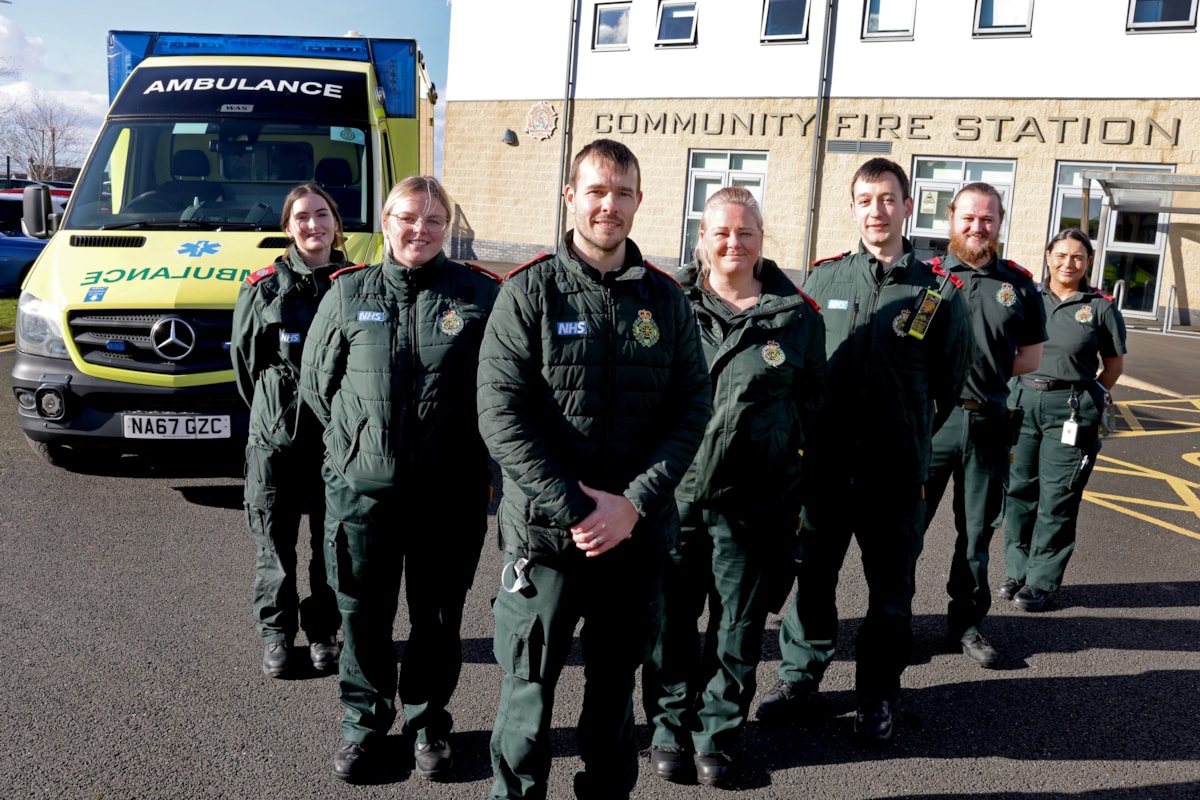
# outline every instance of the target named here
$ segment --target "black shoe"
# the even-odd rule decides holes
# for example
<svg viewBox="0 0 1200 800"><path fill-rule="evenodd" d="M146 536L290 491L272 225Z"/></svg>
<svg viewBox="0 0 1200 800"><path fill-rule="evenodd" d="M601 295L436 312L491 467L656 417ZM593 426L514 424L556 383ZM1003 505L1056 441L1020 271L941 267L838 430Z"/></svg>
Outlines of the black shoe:
<svg viewBox="0 0 1200 800"><path fill-rule="evenodd" d="M333 758L332 773L335 778L348 782L354 782L363 778L370 764L364 743L343 741L341 745L335 752Z"/></svg>
<svg viewBox="0 0 1200 800"><path fill-rule="evenodd" d="M414 768L418 775L424 779L434 781L446 781L452 777L453 763L452 749L446 739L440 739L424 742L417 742L414 746Z"/></svg>
<svg viewBox="0 0 1200 800"><path fill-rule="evenodd" d="M287 671L289 662L289 652L290 644L285 640L265 643L261 666L264 674L273 678L279 678Z"/></svg>
<svg viewBox="0 0 1200 800"><path fill-rule="evenodd" d="M1012 601L1015 594L1024 586L1024 582L1007 576L1005 580L995 591L996 595L1008 601Z"/></svg>
<svg viewBox="0 0 1200 800"><path fill-rule="evenodd" d="M798 718L802 710L815 693L812 683L778 680L760 703L756 712L756 717L759 721L770 724L781 723Z"/></svg>
<svg viewBox="0 0 1200 800"><path fill-rule="evenodd" d="M995 649L980 632L972 632L962 636L960 640L963 654L968 661L978 666L986 668L992 667L999 657Z"/></svg>
<svg viewBox="0 0 1200 800"><path fill-rule="evenodd" d="M718 752L719 753L697 753L694 758L698 784L709 786L719 786L727 784L733 773L734 763L732 757L727 754Z"/></svg>
<svg viewBox="0 0 1200 800"><path fill-rule="evenodd" d="M670 746L651 746L650 751L650 762L651 772L657 777L672 783L683 783L689 779L693 764L687 753L683 748Z"/></svg>
<svg viewBox="0 0 1200 800"><path fill-rule="evenodd" d="M321 639L310 642L309 651L312 666L318 671L324 672L336 670L340 655L340 646L334 636L326 639Z"/></svg>
<svg viewBox="0 0 1200 800"><path fill-rule="evenodd" d="M1026 584L1012 598L1012 604L1022 611L1031 612L1043 611L1053 594Z"/></svg>
<svg viewBox="0 0 1200 800"><path fill-rule="evenodd" d="M892 704L889 700L864 699L859 704L854 722L854 732L862 740L878 743L890 741L894 734Z"/></svg>

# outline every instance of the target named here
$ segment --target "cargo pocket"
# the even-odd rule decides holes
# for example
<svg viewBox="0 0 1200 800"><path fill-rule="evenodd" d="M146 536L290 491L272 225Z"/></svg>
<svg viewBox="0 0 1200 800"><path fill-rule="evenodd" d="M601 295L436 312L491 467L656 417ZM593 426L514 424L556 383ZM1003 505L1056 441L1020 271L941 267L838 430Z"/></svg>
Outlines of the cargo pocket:
<svg viewBox="0 0 1200 800"><path fill-rule="evenodd" d="M1079 492L1086 486L1094 467L1099 450L1098 441L1097 444L1087 448L1080 448L1077 452L1077 456L1070 483L1070 489L1074 492Z"/></svg>
<svg viewBox="0 0 1200 800"><path fill-rule="evenodd" d="M495 620L494 655L498 663L508 674L527 681L536 682L540 679L540 664L543 645L537 615L519 604L521 602L502 590L493 602L492 607Z"/></svg>

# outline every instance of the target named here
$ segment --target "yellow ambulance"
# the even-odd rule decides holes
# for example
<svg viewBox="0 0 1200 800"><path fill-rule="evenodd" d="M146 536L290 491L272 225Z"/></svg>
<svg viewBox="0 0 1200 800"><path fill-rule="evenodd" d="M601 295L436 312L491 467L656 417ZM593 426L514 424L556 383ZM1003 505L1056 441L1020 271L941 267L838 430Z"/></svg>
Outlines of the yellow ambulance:
<svg viewBox="0 0 1200 800"><path fill-rule="evenodd" d="M230 355L232 313L241 281L284 251L288 243L280 229L281 205L291 187L310 180L322 185L339 204L351 262L376 261L382 257L380 206L393 182L411 174L432 172L432 104L437 100L415 41L406 39L224 35L112 31L108 48L111 107L63 215L55 213L45 187L29 187L24 196L23 223L31 235L50 239L23 286L18 304L13 385L22 429L34 450L52 463L70 466L98 446L127 451L166 446L185 448L245 436L248 413L235 388Z"/></svg>

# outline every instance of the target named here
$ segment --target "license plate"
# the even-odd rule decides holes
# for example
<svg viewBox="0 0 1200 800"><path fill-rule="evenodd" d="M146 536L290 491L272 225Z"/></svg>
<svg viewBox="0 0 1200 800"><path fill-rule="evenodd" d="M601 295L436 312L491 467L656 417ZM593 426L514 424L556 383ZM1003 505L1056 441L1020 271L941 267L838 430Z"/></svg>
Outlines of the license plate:
<svg viewBox="0 0 1200 800"><path fill-rule="evenodd" d="M123 420L125 438L148 439L221 439L230 438L231 434L230 416L226 415L211 416L156 414L124 414Z"/></svg>

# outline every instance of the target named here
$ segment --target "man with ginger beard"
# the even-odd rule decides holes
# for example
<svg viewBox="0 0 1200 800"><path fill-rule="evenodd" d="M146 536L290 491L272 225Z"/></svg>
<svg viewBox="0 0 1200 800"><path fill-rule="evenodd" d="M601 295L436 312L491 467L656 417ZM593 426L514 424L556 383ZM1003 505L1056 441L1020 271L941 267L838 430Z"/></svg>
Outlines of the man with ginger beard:
<svg viewBox="0 0 1200 800"><path fill-rule="evenodd" d="M949 207L951 240L947 256L934 262L964 281L962 292L970 307L975 353L968 380L950 417L933 438L930 475L926 485L926 529L950 480L954 476L953 505L956 538L947 585L949 634L969 663L988 668L993 667L999 655L979 629L990 607L991 595L987 577L988 551L992 535L1001 518L1007 482L1012 431L1006 407L1009 379L1037 369L1046 335L1045 311L1033 276L1019 265L998 257L998 240L1004 212L999 192L987 183L971 183L961 189Z"/></svg>

